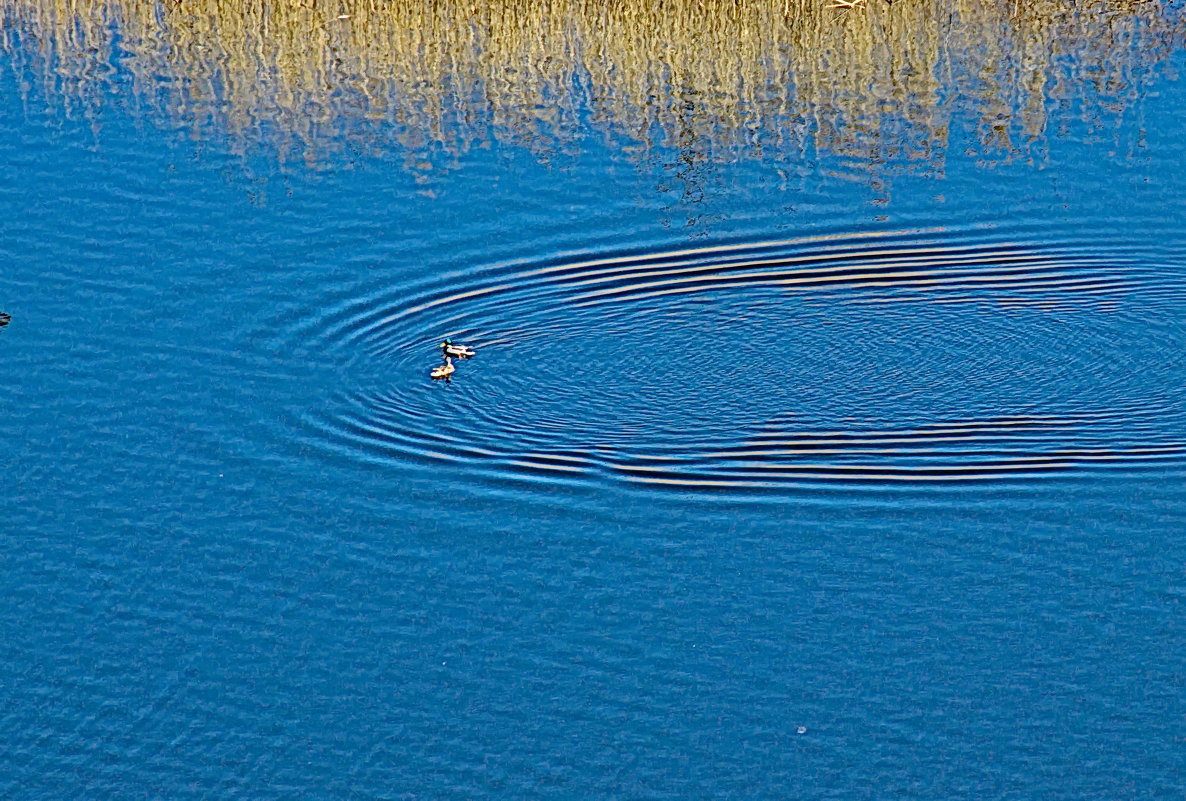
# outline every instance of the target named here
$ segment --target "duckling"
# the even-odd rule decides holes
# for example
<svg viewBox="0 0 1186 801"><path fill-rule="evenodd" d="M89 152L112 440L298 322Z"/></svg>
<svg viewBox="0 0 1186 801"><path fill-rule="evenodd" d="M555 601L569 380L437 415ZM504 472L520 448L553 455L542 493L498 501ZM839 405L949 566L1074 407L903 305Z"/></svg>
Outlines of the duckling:
<svg viewBox="0 0 1186 801"><path fill-rule="evenodd" d="M433 369L430 374L432 379L438 379L447 378L452 375L456 368L455 368L450 357L446 356L446 363Z"/></svg>
<svg viewBox="0 0 1186 801"><path fill-rule="evenodd" d="M473 349L466 346L453 344L448 338L441 345L442 352L448 356L454 356L460 358L471 358L476 353Z"/></svg>

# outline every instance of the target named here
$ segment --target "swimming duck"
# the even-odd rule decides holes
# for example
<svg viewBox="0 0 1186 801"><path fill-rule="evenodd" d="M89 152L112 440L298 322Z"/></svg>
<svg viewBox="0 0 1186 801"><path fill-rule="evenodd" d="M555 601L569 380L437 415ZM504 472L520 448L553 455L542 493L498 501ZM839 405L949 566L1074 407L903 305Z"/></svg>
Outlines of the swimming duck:
<svg viewBox="0 0 1186 801"><path fill-rule="evenodd" d="M448 378L456 369L450 357L446 356L446 364L437 367L432 370L430 374L431 378L436 379Z"/></svg>
<svg viewBox="0 0 1186 801"><path fill-rule="evenodd" d="M7 313L0 312L0 326L7 326L11 319L11 315Z"/></svg>
<svg viewBox="0 0 1186 801"><path fill-rule="evenodd" d="M448 338L441 345L442 352L448 356L452 356L460 358L470 358L475 354L474 350L466 346L453 344Z"/></svg>

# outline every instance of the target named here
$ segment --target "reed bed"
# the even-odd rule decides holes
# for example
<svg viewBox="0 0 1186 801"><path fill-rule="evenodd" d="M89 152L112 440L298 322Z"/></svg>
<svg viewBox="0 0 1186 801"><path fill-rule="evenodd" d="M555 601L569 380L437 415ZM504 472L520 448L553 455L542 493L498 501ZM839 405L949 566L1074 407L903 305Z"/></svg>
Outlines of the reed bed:
<svg viewBox="0 0 1186 801"><path fill-rule="evenodd" d="M941 0L868 0L852 8L836 8L830 0L391 0L0 0L0 44L32 103L37 98L64 103L73 114L94 115L115 89L130 93L136 106L157 120L190 129L196 137L222 133L243 150L264 146L314 159L329 149L399 146L412 161L430 152L458 153L488 140L512 141L545 155L572 146L593 130L643 154L655 147L677 148L696 159L775 155L784 161L824 151L868 161L942 163L956 106L974 109L982 150L1006 158L1041 141L1053 106L1083 106L1085 118L1105 120L1136 102L1151 67L1183 44L1182 16L1158 3L1126 0Z"/></svg>

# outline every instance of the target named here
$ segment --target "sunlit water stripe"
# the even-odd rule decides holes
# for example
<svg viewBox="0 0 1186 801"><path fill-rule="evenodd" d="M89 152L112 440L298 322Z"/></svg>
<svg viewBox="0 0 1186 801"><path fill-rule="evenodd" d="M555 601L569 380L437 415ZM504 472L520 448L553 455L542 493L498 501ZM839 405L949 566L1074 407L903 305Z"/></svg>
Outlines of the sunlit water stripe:
<svg viewBox="0 0 1186 801"><path fill-rule="evenodd" d="M551 263L509 262L429 274L394 291L360 282L332 288L318 313L289 308L277 322L280 347L297 343L310 358L374 364L362 372L390 376L330 393L322 407L297 412L297 434L310 443L369 460L442 464L525 480L622 481L646 486L739 491L820 485L942 486L1105 470L1179 470L1186 462L1186 410L1172 397L1103 397L1094 409L1066 398L1036 396L1022 414L970 416L957 406L938 419L859 425L787 425L736 406L745 396L723 386L724 407L697 407L678 387L647 382L655 365L674 377L695 373L718 349L711 323L690 351L664 354L660 360L631 356L670 315L696 320L699 307L709 315L723 297L736 302L754 291L773 292L743 314L760 319L817 304L828 319L846 306L909 300L949 309L972 303L1044 305L1046 309L1102 311L1126 304L1147 315L1159 304L1181 304L1186 274L1162 253L1156 261L1073 244L1032 248L934 232L880 236L828 237L581 258L553 258ZM442 336L462 338L479 350L473 364L461 360L454 385L429 385L426 375ZM612 341L621 365L571 363L565 350L539 362L532 357L555 341L589 339ZM1011 341L1027 337L1026 323L1000 322L987 311L977 319ZM871 353L852 369L878 373L878 353ZM934 342L901 343L922 356ZM921 369L943 371L944 363L919 361ZM633 397L639 381L647 384L647 397Z"/></svg>

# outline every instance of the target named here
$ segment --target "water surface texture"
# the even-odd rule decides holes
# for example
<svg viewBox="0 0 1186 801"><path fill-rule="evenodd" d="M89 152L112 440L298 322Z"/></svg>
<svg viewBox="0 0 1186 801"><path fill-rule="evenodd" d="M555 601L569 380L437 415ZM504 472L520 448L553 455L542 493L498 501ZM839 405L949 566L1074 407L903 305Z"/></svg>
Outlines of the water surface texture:
<svg viewBox="0 0 1186 801"><path fill-rule="evenodd" d="M845 10L827 2L263 3L0 0L0 279L3 467L0 494L6 537L0 587L0 796L16 798L495 798L1178 799L1186 795L1186 176L1186 19L1180 3L870 0ZM475 347L448 381L430 380L443 337Z"/></svg>

